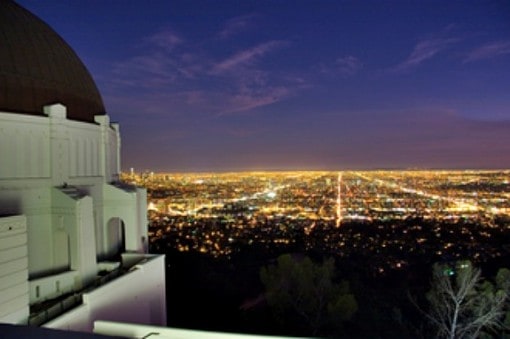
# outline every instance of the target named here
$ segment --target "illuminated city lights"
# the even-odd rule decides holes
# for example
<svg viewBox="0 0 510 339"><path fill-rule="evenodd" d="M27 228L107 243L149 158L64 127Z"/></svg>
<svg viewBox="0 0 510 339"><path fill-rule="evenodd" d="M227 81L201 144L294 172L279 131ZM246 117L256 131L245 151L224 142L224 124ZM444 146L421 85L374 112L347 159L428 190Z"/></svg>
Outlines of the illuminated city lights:
<svg viewBox="0 0 510 339"><path fill-rule="evenodd" d="M348 258L353 255L370 257L374 274L386 274L392 270L402 270L417 258L470 259L477 263L500 256L507 250L501 248L501 243L508 243L510 209L508 171L383 171L307 172L186 173L123 174L124 180L147 187L149 196L150 240L153 245L163 238L165 246L184 252L192 251L215 257L229 257L247 246L259 246L269 253L287 250L305 251L315 250L342 258Z"/></svg>

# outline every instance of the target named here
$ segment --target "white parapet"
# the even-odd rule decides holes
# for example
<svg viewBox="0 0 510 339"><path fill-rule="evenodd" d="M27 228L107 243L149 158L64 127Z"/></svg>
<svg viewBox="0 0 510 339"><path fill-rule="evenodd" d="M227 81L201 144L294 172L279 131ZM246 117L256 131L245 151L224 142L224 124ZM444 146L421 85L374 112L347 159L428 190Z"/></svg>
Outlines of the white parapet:
<svg viewBox="0 0 510 339"><path fill-rule="evenodd" d="M259 335L235 333L217 332L196 330L151 326L105 321L95 321L94 326L94 333L103 335L116 336L131 338L178 339L187 339L191 338L196 339L288 339L293 337Z"/></svg>
<svg viewBox="0 0 510 339"><path fill-rule="evenodd" d="M92 332L94 321L102 320L160 326L166 325L166 300L165 277L165 260L164 256L149 255L139 256L140 261L129 269L126 273L94 289L85 291L82 295L82 305L70 310L58 317L46 323L43 327L66 330Z"/></svg>

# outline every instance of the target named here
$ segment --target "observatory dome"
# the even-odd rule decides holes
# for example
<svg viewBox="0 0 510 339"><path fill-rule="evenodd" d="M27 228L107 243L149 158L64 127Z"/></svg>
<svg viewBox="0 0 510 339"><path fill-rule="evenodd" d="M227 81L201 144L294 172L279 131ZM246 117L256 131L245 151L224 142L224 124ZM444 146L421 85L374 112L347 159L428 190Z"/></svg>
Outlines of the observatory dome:
<svg viewBox="0 0 510 339"><path fill-rule="evenodd" d="M43 115L43 106L59 103L67 107L67 119L88 122L94 122L94 116L105 114L104 104L94 81L86 68L72 48L51 28L45 23L27 10L10 0L0 0L0 111L15 113L35 115Z"/></svg>

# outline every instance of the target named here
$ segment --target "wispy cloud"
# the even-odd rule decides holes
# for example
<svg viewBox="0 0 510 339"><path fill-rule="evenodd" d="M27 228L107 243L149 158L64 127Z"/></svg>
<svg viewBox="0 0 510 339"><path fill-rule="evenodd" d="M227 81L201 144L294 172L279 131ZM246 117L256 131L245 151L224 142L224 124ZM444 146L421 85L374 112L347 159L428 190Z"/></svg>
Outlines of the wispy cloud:
<svg viewBox="0 0 510 339"><path fill-rule="evenodd" d="M357 58L353 56L345 56L347 57L342 57L338 58L335 62L338 71L342 74L348 75L352 75L356 73L363 67L363 63Z"/></svg>
<svg viewBox="0 0 510 339"><path fill-rule="evenodd" d="M413 50L410 54L404 61L389 70L396 72L400 72L409 70L418 66L424 62L434 57L439 53L443 51L449 47L454 43L458 41L458 39L452 38L433 38L420 41L415 46Z"/></svg>
<svg viewBox="0 0 510 339"><path fill-rule="evenodd" d="M215 96L218 104L216 107L216 116L223 116L248 111L275 103L281 101L294 94L304 86L302 78L290 76L282 72L268 72L256 62L261 58L267 56L273 51L287 44L283 41L268 41L238 52L231 56L213 65L208 74L214 77L226 78L230 79L231 86Z"/></svg>
<svg viewBox="0 0 510 339"><path fill-rule="evenodd" d="M119 102L119 97L126 97L126 101L131 103L125 110L137 108L155 117L167 114L193 114L200 116L207 114L212 118L251 110L276 103L294 94L305 86L304 81L301 77L285 72L268 71L259 61L263 58L269 58L271 53L287 43L283 41L267 41L222 58L214 57L197 42L192 44L179 34L169 29L156 33L142 40L138 54L117 62L112 66L108 76L104 77L108 87L107 96L112 97L111 101ZM173 113L167 113L170 106ZM133 101L135 97L139 104ZM137 96L131 97L135 92Z"/></svg>
<svg viewBox="0 0 510 339"><path fill-rule="evenodd" d="M146 40L149 44L154 45L165 50L169 52L173 50L177 46L183 42L183 40L178 34L173 31L169 29L165 29L147 38Z"/></svg>
<svg viewBox="0 0 510 339"><path fill-rule="evenodd" d="M183 79L190 79L196 76L196 74L202 71L204 61L196 54L184 51L189 48L185 40L177 33L169 29L165 29L143 39L138 46L140 52L125 59L112 64L110 77L108 79L109 84L115 87L124 86L133 88L137 87L141 89L159 89L174 84Z"/></svg>
<svg viewBox="0 0 510 339"><path fill-rule="evenodd" d="M501 56L510 54L510 40L505 40L503 41L497 41L488 43L480 47L473 50L468 54L464 60L464 63L472 62L481 60L486 59L490 59Z"/></svg>
<svg viewBox="0 0 510 339"><path fill-rule="evenodd" d="M331 62L327 63L321 63L312 67L314 71L323 74L331 76L335 76L347 77L352 76L358 73L364 66L362 61L356 57L351 55L339 57L335 60Z"/></svg>
<svg viewBox="0 0 510 339"><path fill-rule="evenodd" d="M237 69L238 67L246 65L254 62L258 58L280 47L286 43L282 41L269 41L239 52L216 64L213 68L211 72L213 74L218 74L226 72Z"/></svg>
<svg viewBox="0 0 510 339"><path fill-rule="evenodd" d="M278 102L287 97L291 94L291 88L281 86L279 87L268 87L261 91L244 90L244 91L226 97L226 107L217 114L217 116L222 116L234 113L244 112L258 107L265 106Z"/></svg>
<svg viewBox="0 0 510 339"><path fill-rule="evenodd" d="M238 34L244 31L253 26L253 21L255 17L254 13L249 15L246 15L235 17L231 19L226 22L223 29L217 34L220 39L226 39Z"/></svg>
<svg viewBox="0 0 510 339"><path fill-rule="evenodd" d="M175 81L178 75L176 70L172 64L172 60L159 53L157 53L150 55L143 55L135 56L129 59L116 63L112 69L112 76L109 80L116 85L135 86L143 88L151 88L172 83Z"/></svg>

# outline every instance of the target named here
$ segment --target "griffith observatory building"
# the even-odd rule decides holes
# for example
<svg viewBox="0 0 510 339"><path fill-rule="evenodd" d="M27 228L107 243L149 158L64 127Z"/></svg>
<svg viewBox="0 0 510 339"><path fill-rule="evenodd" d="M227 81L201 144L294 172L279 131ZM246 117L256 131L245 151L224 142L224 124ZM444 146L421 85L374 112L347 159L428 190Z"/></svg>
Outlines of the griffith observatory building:
<svg viewBox="0 0 510 339"><path fill-rule="evenodd" d="M64 40L44 22L13 1L0 0L0 323L41 326L51 328L91 332L95 320L166 325L165 276L164 256L148 255L146 190L120 183L120 125L110 122L100 94L91 76L76 54Z"/></svg>
<svg viewBox="0 0 510 339"><path fill-rule="evenodd" d="M89 72L71 47L47 24L12 0L0 0L0 338L38 337L55 338L95 338L104 334L134 338L259 339L284 337L212 332L164 327L166 322L165 256L148 254L147 190L122 183L119 178L121 141L119 125L110 121L96 85Z"/></svg>

